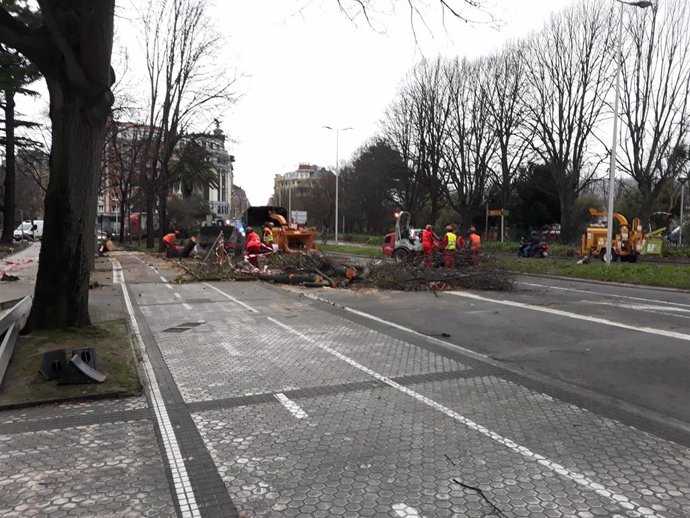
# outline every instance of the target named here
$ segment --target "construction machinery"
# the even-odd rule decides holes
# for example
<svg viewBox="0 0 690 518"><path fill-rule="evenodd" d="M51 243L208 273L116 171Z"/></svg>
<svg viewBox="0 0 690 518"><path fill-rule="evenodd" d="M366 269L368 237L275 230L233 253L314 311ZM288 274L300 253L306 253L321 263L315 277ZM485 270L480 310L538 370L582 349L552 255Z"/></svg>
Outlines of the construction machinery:
<svg viewBox="0 0 690 518"><path fill-rule="evenodd" d="M422 229L414 229L410 227L410 213L402 211L396 214L396 224L394 233L387 234L384 238L384 243L382 247L382 252L386 255L391 256L397 263L403 263L416 257L422 255L422 245L421 241Z"/></svg>
<svg viewBox="0 0 690 518"><path fill-rule="evenodd" d="M627 262L636 262L639 255L646 253L656 253L645 249L648 236L644 232L639 218L635 217L630 225L624 216L618 213L613 213L613 217L618 223L618 228L614 230L614 234L612 238L612 261L620 260ZM581 236L581 257L598 256L604 261L606 253L607 229L606 224L599 222L587 226L586 233ZM593 218L607 218L609 214L605 211L600 211L590 207L589 212Z"/></svg>
<svg viewBox="0 0 690 518"><path fill-rule="evenodd" d="M316 243L317 233L314 228L300 227L296 225L288 225L287 219L288 213L284 207L272 206L258 206L248 208L245 214L245 221L247 226L259 228L266 227L269 223L273 223L271 230L273 237L273 241L280 251L289 252L301 250L316 250Z"/></svg>

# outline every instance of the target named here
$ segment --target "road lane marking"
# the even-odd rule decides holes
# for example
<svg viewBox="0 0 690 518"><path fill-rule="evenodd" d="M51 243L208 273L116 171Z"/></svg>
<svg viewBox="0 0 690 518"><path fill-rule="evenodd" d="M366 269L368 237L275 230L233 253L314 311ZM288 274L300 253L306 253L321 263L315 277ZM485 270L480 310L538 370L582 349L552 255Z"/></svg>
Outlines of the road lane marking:
<svg viewBox="0 0 690 518"><path fill-rule="evenodd" d="M273 394L279 402L295 417L299 419L307 418L308 414L301 409L302 408L282 393Z"/></svg>
<svg viewBox="0 0 690 518"><path fill-rule="evenodd" d="M182 306L189 311L193 310L192 309L192 308L189 304L185 303L183 303Z"/></svg>
<svg viewBox="0 0 690 518"><path fill-rule="evenodd" d="M281 322L271 317L267 317L268 320L305 341L329 353L382 382L442 413L458 422L530 460L535 462L585 488L603 497L612 501L623 509L646 516L657 517L664 516L655 513L650 509L634 502L626 496L616 492L578 472L574 471L531 450L475 422L453 410L413 390L401 385L389 378L363 365L343 354L307 336L288 325Z"/></svg>
<svg viewBox="0 0 690 518"><path fill-rule="evenodd" d="M175 292L174 291L174 296L177 298L181 298L181 295L179 293Z"/></svg>
<svg viewBox="0 0 690 518"><path fill-rule="evenodd" d="M165 286L169 289L173 290L174 289L172 285L170 284L165 284Z"/></svg>
<svg viewBox="0 0 690 518"><path fill-rule="evenodd" d="M646 304L622 304L614 302L598 301L589 301L586 303L595 305L616 307L656 314L686 319L690 319L690 309L678 307L660 305Z"/></svg>
<svg viewBox="0 0 690 518"><path fill-rule="evenodd" d="M166 278L162 276L160 276L161 281L164 283L168 283L168 282Z"/></svg>
<svg viewBox="0 0 690 518"><path fill-rule="evenodd" d="M577 320L580 320L625 329L629 331L634 331L686 341L690 341L690 335L683 333L661 329L642 326L635 326L598 317L589 316L556 309L519 302L506 300L499 300L481 296L472 293L452 291L447 291L448 294L463 298L524 309L545 313Z"/></svg>
<svg viewBox="0 0 690 518"><path fill-rule="evenodd" d="M214 290L230 300L254 313L259 314L260 312L250 306L230 295L215 287L208 283L204 283L204 285Z"/></svg>
<svg viewBox="0 0 690 518"><path fill-rule="evenodd" d="M657 303L682 307L690 308L690 304L686 304L638 297L623 295L619 295L611 293L604 293L596 291L562 287L545 285L520 281L517 282L517 284L554 290L569 291L588 294L589 295L597 295L601 296L626 299L652 303Z"/></svg>
<svg viewBox="0 0 690 518"><path fill-rule="evenodd" d="M191 485L184 460L171 422L154 372L149 359L134 312L131 300L127 291L120 263L115 259L111 257L113 272L113 279L117 278L122 290L124 300L130 319L130 324L135 337L135 342L139 351L145 384L150 397L166 455L172 474L175 492L183 517L199 518L201 517Z"/></svg>
<svg viewBox="0 0 690 518"><path fill-rule="evenodd" d="M396 513L398 517L403 518L424 518L415 508L410 507L403 503L397 503L392 506L392 508Z"/></svg>

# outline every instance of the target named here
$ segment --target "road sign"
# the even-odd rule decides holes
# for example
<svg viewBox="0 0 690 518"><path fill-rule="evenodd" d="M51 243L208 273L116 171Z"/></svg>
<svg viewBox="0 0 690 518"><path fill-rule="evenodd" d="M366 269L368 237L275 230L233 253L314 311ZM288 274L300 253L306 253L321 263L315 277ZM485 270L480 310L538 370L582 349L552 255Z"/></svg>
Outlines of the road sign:
<svg viewBox="0 0 690 518"><path fill-rule="evenodd" d="M504 213L503 212L501 209L498 209L494 210L488 210L487 212L488 216L500 216Z"/></svg>

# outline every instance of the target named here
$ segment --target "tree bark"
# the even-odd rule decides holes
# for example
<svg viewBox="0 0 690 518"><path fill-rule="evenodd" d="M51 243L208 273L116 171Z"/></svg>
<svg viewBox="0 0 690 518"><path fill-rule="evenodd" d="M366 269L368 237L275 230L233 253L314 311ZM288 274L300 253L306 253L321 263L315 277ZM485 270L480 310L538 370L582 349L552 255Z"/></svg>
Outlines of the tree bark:
<svg viewBox="0 0 690 518"><path fill-rule="evenodd" d="M50 161L51 174L46 197L43 241L39 258L39 269L32 308L27 325L28 329L51 329L69 327L82 327L90 324L88 308L88 292L91 258L94 253L94 226L96 219L96 204L102 144L104 137L107 111L103 110L98 114L93 111L82 93L72 90L67 86L48 80L51 98L52 142Z"/></svg>
<svg viewBox="0 0 690 518"><path fill-rule="evenodd" d="M155 193L151 192L146 192L146 211L147 215L146 226L146 244L147 248L154 248L155 245L154 240L154 221L155 199Z"/></svg>
<svg viewBox="0 0 690 518"><path fill-rule="evenodd" d="M5 148L6 152L4 189L3 220L3 233L0 242L7 244L12 244L15 224L15 202L16 180L15 153L15 145L14 128L15 124L14 117L15 104L13 91L9 89L4 91L5 99L5 108L4 106L5 120L6 142Z"/></svg>
<svg viewBox="0 0 690 518"><path fill-rule="evenodd" d="M576 232L574 217L575 216L574 211L577 194L575 190L560 189L559 197L561 208L561 233L560 238L561 242L566 244L574 241Z"/></svg>
<svg viewBox="0 0 690 518"><path fill-rule="evenodd" d="M50 161L50 175L45 204L44 228L33 305L24 331L86 326L90 324L88 308L90 265L94 252L97 196L106 123L113 101L111 87L114 81L114 73L110 65L114 28L114 0L87 2L83 0L64 0L57 2L39 1L45 29L14 28L5 16L4 36L33 62L37 65L46 80L50 96L50 114L52 125L52 139Z"/></svg>

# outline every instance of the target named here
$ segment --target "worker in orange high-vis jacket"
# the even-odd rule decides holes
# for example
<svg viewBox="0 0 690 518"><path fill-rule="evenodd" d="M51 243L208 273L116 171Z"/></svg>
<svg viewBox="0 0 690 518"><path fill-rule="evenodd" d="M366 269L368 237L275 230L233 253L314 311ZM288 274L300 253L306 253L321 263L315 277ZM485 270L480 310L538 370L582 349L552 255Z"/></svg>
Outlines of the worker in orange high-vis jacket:
<svg viewBox="0 0 690 518"><path fill-rule="evenodd" d="M470 251L472 262L474 266L478 266L479 262L479 257L481 246L481 238L477 233L475 227L470 227L469 232L469 241Z"/></svg>
<svg viewBox="0 0 690 518"><path fill-rule="evenodd" d="M457 237L451 224L446 227L446 233L443 240L444 268L455 268L456 264L455 256L457 243Z"/></svg>
<svg viewBox="0 0 690 518"><path fill-rule="evenodd" d="M176 230L167 234L162 238L162 242L166 248L166 257L175 257L178 255L178 251L176 243L177 238L180 234L180 230Z"/></svg>
<svg viewBox="0 0 690 518"><path fill-rule="evenodd" d="M253 231L252 227L246 227L246 242L245 247L249 262L254 266L258 268L258 256L261 252L262 242L261 244L261 239L258 234Z"/></svg>
<svg viewBox="0 0 690 518"><path fill-rule="evenodd" d="M433 254L435 246L435 237L432 225L426 225L425 229L422 232L423 263L425 267L433 267Z"/></svg>

